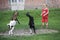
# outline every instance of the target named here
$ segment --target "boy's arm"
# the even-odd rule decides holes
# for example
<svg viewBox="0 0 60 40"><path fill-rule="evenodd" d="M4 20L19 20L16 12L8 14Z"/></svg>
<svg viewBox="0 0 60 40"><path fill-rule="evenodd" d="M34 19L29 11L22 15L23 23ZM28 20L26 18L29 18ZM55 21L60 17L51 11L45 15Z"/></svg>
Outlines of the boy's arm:
<svg viewBox="0 0 60 40"><path fill-rule="evenodd" d="M41 15L42 17L42 12Z"/></svg>
<svg viewBox="0 0 60 40"><path fill-rule="evenodd" d="M42 8L42 10L41 17L45 12L45 10L44 12Z"/></svg>
<svg viewBox="0 0 60 40"><path fill-rule="evenodd" d="M46 9L47 10L46 14L42 15L45 16L50 12L48 11L50 10Z"/></svg>
<svg viewBox="0 0 60 40"><path fill-rule="evenodd" d="M44 10L41 14L41 17L45 12Z"/></svg>

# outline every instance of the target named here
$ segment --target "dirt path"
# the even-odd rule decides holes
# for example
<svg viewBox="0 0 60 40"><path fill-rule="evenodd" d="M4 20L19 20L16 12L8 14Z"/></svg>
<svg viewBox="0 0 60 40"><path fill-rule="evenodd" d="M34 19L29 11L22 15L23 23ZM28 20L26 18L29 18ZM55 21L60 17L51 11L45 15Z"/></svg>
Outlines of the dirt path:
<svg viewBox="0 0 60 40"><path fill-rule="evenodd" d="M32 34L29 33L29 30L14 30L14 34L12 35L23 36L25 35L26 36L36 35L34 33ZM36 34L47 34L58 33L58 31L57 30L47 29L38 29L37 31L36 29ZM8 35L8 31L4 33L0 33L0 35Z"/></svg>

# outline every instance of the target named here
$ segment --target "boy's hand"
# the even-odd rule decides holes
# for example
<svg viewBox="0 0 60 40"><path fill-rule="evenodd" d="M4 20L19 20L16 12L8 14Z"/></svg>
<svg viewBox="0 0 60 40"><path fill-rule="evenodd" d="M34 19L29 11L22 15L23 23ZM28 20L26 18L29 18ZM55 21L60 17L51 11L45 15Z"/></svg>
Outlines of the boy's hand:
<svg viewBox="0 0 60 40"><path fill-rule="evenodd" d="M42 17L42 14L41 15Z"/></svg>

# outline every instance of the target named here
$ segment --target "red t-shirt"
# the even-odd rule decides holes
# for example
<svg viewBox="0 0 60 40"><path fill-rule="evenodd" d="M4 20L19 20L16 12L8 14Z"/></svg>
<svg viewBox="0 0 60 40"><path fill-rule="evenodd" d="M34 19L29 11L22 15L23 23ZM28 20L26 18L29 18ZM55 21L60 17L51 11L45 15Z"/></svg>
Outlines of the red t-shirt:
<svg viewBox="0 0 60 40"><path fill-rule="evenodd" d="M42 9L42 17L48 17L48 13L49 11L48 8L44 8L44 9ZM46 15L45 14L46 14ZM45 15L45 16L44 15Z"/></svg>

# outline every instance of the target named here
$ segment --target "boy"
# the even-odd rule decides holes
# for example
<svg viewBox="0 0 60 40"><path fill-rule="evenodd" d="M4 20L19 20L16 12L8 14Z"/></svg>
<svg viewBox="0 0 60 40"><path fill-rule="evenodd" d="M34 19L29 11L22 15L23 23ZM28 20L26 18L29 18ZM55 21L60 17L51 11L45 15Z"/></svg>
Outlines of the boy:
<svg viewBox="0 0 60 40"><path fill-rule="evenodd" d="M29 16L29 20L30 32L32 35L32 32L36 33L34 23L34 19L33 18L29 13L28 11L26 15L28 18Z"/></svg>
<svg viewBox="0 0 60 40"><path fill-rule="evenodd" d="M15 27L17 20L19 24L20 24L17 18L18 14L18 13L19 12L15 11L11 20L10 23L7 24L7 25L9 28L9 35L13 34L14 27L14 25Z"/></svg>
<svg viewBox="0 0 60 40"><path fill-rule="evenodd" d="M42 20L42 28L44 25L45 22L46 24L46 28L48 28L48 17L49 9L48 9L46 4L43 4L42 13L41 12Z"/></svg>

